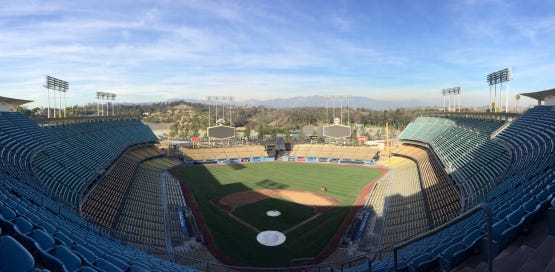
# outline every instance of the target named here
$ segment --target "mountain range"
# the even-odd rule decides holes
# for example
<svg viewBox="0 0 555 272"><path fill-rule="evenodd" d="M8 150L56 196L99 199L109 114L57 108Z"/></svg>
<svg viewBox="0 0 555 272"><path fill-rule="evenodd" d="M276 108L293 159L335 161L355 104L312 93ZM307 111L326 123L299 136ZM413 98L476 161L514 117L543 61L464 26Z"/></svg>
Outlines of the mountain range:
<svg viewBox="0 0 555 272"><path fill-rule="evenodd" d="M432 107L436 106L429 102L416 100L400 100L396 101L378 100L367 97L359 96L353 96L349 98L331 100L324 96L297 96L298 97L268 99L264 100L251 99L239 101L234 101L233 104L238 105L263 106L273 108L290 108L313 107L324 107L345 108L349 107L354 108L365 108L381 110L408 107L412 108L425 107ZM185 102L196 103L208 103L204 100L192 99L184 99ZM183 99L172 99L165 102L174 102L183 100Z"/></svg>

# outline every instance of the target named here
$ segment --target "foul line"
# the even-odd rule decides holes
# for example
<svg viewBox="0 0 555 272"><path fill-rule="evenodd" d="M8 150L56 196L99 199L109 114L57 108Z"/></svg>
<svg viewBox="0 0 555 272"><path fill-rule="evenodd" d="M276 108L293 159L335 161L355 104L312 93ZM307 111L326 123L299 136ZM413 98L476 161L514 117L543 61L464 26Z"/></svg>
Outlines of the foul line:
<svg viewBox="0 0 555 272"><path fill-rule="evenodd" d="M307 219L306 219L298 224L284 231L283 233L286 234L296 229L313 220L321 215L321 213L318 213L313 216Z"/></svg>
<svg viewBox="0 0 555 272"><path fill-rule="evenodd" d="M235 216L231 213L227 213L229 216L236 220L240 223L249 228L257 233L262 232L256 228L248 223L239 218Z"/></svg>

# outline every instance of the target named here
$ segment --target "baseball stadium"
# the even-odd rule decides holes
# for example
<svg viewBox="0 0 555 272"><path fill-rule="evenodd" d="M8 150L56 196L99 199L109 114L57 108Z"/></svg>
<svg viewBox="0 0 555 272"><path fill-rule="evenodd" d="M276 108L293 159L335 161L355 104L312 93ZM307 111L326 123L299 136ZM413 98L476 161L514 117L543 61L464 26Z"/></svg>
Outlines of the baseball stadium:
<svg viewBox="0 0 555 272"><path fill-rule="evenodd" d="M118 115L110 112L86 117L65 117L65 111L48 108L47 117L28 118L15 109L31 101L16 98L0 97L0 271L407 271L506 271L518 267L517 271L554 271L555 261L555 89L521 94L538 101L523 113L499 112L423 111L395 137L386 134L381 145L346 144L341 139L352 138L353 125L337 118L321 128L324 142L291 143L279 136L262 143L238 142L235 128L216 112L209 115L215 122L204 137L193 137L189 144L161 141L140 117ZM49 77L45 86L65 84Z"/></svg>

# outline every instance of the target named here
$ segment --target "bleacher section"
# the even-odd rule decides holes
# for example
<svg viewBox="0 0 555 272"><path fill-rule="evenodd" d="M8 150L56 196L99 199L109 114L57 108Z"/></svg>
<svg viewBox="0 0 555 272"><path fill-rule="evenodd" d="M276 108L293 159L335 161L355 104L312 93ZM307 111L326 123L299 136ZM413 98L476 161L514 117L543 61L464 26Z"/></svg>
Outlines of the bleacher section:
<svg viewBox="0 0 555 272"><path fill-rule="evenodd" d="M155 157L162 155L160 151L150 146L137 148L127 151L106 176L103 180L98 183L83 202L81 209L83 217L88 220L103 227L113 228L116 217L123 204L124 198L129 190L129 187L133 179L135 173L140 163L148 158Z"/></svg>
<svg viewBox="0 0 555 272"><path fill-rule="evenodd" d="M420 181L416 164L412 161L408 159L400 157L392 157L389 161L391 170L390 174L391 182L391 188L389 194L386 199L386 211L385 225L381 245L382 248L387 248L393 245L428 231L430 227L424 199L421 190Z"/></svg>
<svg viewBox="0 0 555 272"><path fill-rule="evenodd" d="M86 194L89 186L94 185L94 179L100 177L121 154L128 148L135 145L156 142L157 138L148 127L138 120L106 120L45 127L46 132L59 140L55 144L44 147L33 157L32 162L35 175L53 197L73 207L78 208L84 194Z"/></svg>
<svg viewBox="0 0 555 272"><path fill-rule="evenodd" d="M555 159L554 155L555 123L555 106L536 106L528 111L497 136L496 140L506 144L510 151L511 164L506 173L500 177L500 184L487 192L482 202L490 208L493 215L493 226L492 230L493 252L495 256L518 236L522 230L547 208L555 193ZM398 250L398 268L425 271L436 269L440 265L442 270L449 270L465 259L477 248L486 253L485 240L486 218L482 212L473 214L460 222L448 225L445 229L414 242ZM394 269L394 258L390 256L372 263L372 271L390 271ZM367 266L359 266L349 271L367 271ZM431 128L424 131L434 130Z"/></svg>
<svg viewBox="0 0 555 272"><path fill-rule="evenodd" d="M462 209L466 210L472 207L482 199L484 195L498 183L498 177L503 174L508 166L510 157L504 147L489 139L489 134L480 133L478 129L469 129L471 122L467 120L464 127L458 126L456 122L448 118L434 117L419 117L404 130L398 138L403 141L423 143L430 147L442 163L443 167L456 183L460 193ZM480 128L484 127L483 120L478 120L476 126Z"/></svg>
<svg viewBox="0 0 555 272"><path fill-rule="evenodd" d="M397 154L409 157L416 161L420 170L421 180L433 223L433 228L437 227L454 218L459 214L461 206L459 197L456 188L454 184L439 163L428 149L424 147L415 145L404 144L394 152Z"/></svg>
<svg viewBox="0 0 555 272"><path fill-rule="evenodd" d="M294 145L289 157L309 157L320 158L337 159L350 160L371 161L378 149L374 147L360 146L336 146L332 145L310 144L297 144L299 145Z"/></svg>
<svg viewBox="0 0 555 272"><path fill-rule="evenodd" d="M150 160L141 164L138 168L132 183L125 198L119 214L114 225L114 229L123 231L127 235L131 235L133 239L147 245L157 246L161 248L165 246L165 227L164 212L162 204L162 190L160 173L166 168L159 167L157 162L152 162L155 160ZM126 237L117 237L126 240ZM158 161L163 159L154 159ZM171 166L174 164L167 164Z"/></svg>
<svg viewBox="0 0 555 272"><path fill-rule="evenodd" d="M359 248L369 251L380 247L381 240L385 224L386 204L386 199L389 195L391 190L391 185L392 179L387 174L377 181L366 203L366 208L371 210L371 214L364 233L358 245Z"/></svg>
<svg viewBox="0 0 555 272"><path fill-rule="evenodd" d="M228 147L208 148L182 148L179 150L183 153L185 160L200 161L212 160L225 159L237 159L259 157L267 157L268 153L265 151L264 146L258 145L254 145L250 146L232 146Z"/></svg>

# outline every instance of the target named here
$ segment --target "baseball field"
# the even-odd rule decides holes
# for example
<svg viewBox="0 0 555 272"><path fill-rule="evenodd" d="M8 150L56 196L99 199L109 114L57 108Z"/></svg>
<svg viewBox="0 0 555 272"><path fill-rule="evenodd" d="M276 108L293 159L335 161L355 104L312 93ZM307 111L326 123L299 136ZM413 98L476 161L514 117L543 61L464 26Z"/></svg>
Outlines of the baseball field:
<svg viewBox="0 0 555 272"><path fill-rule="evenodd" d="M313 258L319 255L328 245L353 207L355 201L361 202L364 197L360 193L368 188L370 183L381 175L382 171L368 167L284 162L260 163L187 167L176 169L173 173L182 183L189 196L194 196L194 201L187 201L197 208L205 226L205 234L209 235L210 248L215 256L225 256L225 261L237 264L261 267L276 267L289 266L292 259ZM268 229L282 232L286 237L285 243L275 246L264 246L257 241L257 234ZM268 216L267 211L279 211L279 216Z"/></svg>

